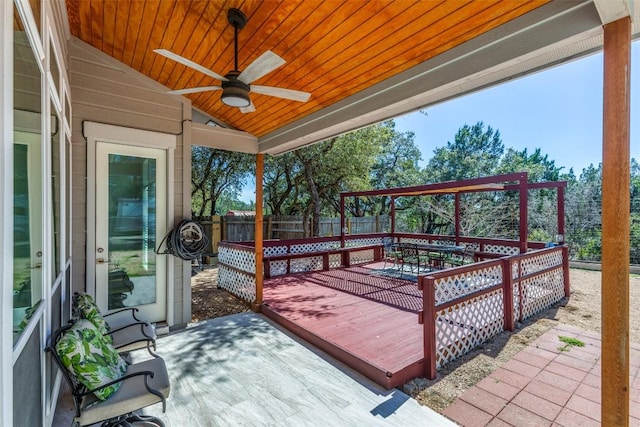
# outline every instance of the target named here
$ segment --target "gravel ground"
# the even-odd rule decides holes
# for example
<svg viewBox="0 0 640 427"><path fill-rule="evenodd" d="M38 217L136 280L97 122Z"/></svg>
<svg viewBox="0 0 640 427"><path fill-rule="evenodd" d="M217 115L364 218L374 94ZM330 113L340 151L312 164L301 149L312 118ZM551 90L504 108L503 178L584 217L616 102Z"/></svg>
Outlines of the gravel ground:
<svg viewBox="0 0 640 427"><path fill-rule="evenodd" d="M492 372L535 339L559 323L575 326L585 330L601 332L601 273L597 271L570 269L570 276L572 295L555 306L529 319L523 324L518 324L515 333L505 332L493 338L472 352L449 364L439 371L437 380L416 379L404 385L404 391L411 395L419 402L437 411L441 411L463 393ZM208 267L192 277L192 322L250 310L248 305L226 291L217 288L217 267ZM630 341L640 343L640 275L631 275L630 284Z"/></svg>

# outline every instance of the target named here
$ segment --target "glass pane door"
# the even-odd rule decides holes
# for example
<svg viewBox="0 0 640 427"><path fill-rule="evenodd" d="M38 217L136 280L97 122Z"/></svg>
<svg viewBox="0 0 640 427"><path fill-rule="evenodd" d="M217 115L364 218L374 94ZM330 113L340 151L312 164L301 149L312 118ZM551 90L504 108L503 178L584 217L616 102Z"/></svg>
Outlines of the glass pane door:
<svg viewBox="0 0 640 427"><path fill-rule="evenodd" d="M14 343L26 326L28 321L41 299L42 294L42 170L40 144L40 134L21 132L14 132L14 275L13 298L13 321Z"/></svg>
<svg viewBox="0 0 640 427"><path fill-rule="evenodd" d="M100 305L110 311L125 307L137 306L144 312L146 319L154 321L165 320L166 306L165 255L156 255L155 248L165 229L165 152L158 150L99 143L97 149L98 168L97 172L96 219L96 291Z"/></svg>

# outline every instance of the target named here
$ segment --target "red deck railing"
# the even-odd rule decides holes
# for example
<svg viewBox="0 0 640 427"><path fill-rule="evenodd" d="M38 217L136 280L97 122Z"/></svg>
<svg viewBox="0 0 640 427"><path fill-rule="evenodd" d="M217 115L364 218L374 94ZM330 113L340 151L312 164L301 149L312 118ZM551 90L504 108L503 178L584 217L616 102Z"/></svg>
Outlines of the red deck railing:
<svg viewBox="0 0 640 427"><path fill-rule="evenodd" d="M504 330L515 330L515 319L521 321L549 307L570 293L568 274L568 246L560 246L536 251L444 270L419 277L419 285L423 292L423 310L420 314L420 321L424 326L425 376L430 379L436 378L438 368L458 358Z"/></svg>
<svg viewBox="0 0 640 427"><path fill-rule="evenodd" d="M483 239L464 237L457 241L472 245L485 258L499 258L430 273L419 277L419 285L423 292L423 308L419 320L424 326L424 340L425 376L434 380L438 368L456 359L504 330L514 330L516 320L521 321L550 306L569 294L568 257L568 246L545 248L543 243L528 242L529 253L519 254L519 242L499 239ZM322 238L264 242L264 275L268 277L346 267L355 264L380 260L382 253L382 238L389 234L347 236L343 247L340 238ZM255 255L252 243L231 244L222 242L219 246L219 286L250 302L255 302ZM393 235L397 242L453 244L451 237L401 233Z"/></svg>

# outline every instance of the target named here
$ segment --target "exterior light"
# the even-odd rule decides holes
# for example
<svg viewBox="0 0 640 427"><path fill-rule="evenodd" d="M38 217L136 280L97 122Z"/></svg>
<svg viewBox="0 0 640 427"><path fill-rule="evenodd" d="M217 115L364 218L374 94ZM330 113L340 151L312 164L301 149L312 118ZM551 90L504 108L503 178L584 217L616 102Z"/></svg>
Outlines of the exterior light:
<svg viewBox="0 0 640 427"><path fill-rule="evenodd" d="M227 105L233 107L247 107L250 105L250 101L248 92L242 87L232 84L223 84L223 91L221 97L222 102ZM231 82L224 82L227 83L233 83Z"/></svg>

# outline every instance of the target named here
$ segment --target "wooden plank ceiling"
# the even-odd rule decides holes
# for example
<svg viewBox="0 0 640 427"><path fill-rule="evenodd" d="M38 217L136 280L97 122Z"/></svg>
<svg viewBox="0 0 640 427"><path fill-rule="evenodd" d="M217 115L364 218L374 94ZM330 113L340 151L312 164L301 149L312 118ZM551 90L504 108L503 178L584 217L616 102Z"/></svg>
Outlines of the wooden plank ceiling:
<svg viewBox="0 0 640 427"><path fill-rule="evenodd" d="M267 49L286 59L287 63L253 83L311 92L310 100L304 103L251 93L256 112L245 114L220 102L221 90L188 95L194 106L230 126L260 137L395 75L536 8L549 0L479 0L417 1L402 0L342 1L276 0L216 1L66 0L71 33L80 39L171 89L201 86L219 85L220 81L152 52L158 48L170 50L222 75L233 69L234 30L227 20L227 10L232 7L240 9L248 18L248 25L239 32L239 67L241 71Z"/></svg>

